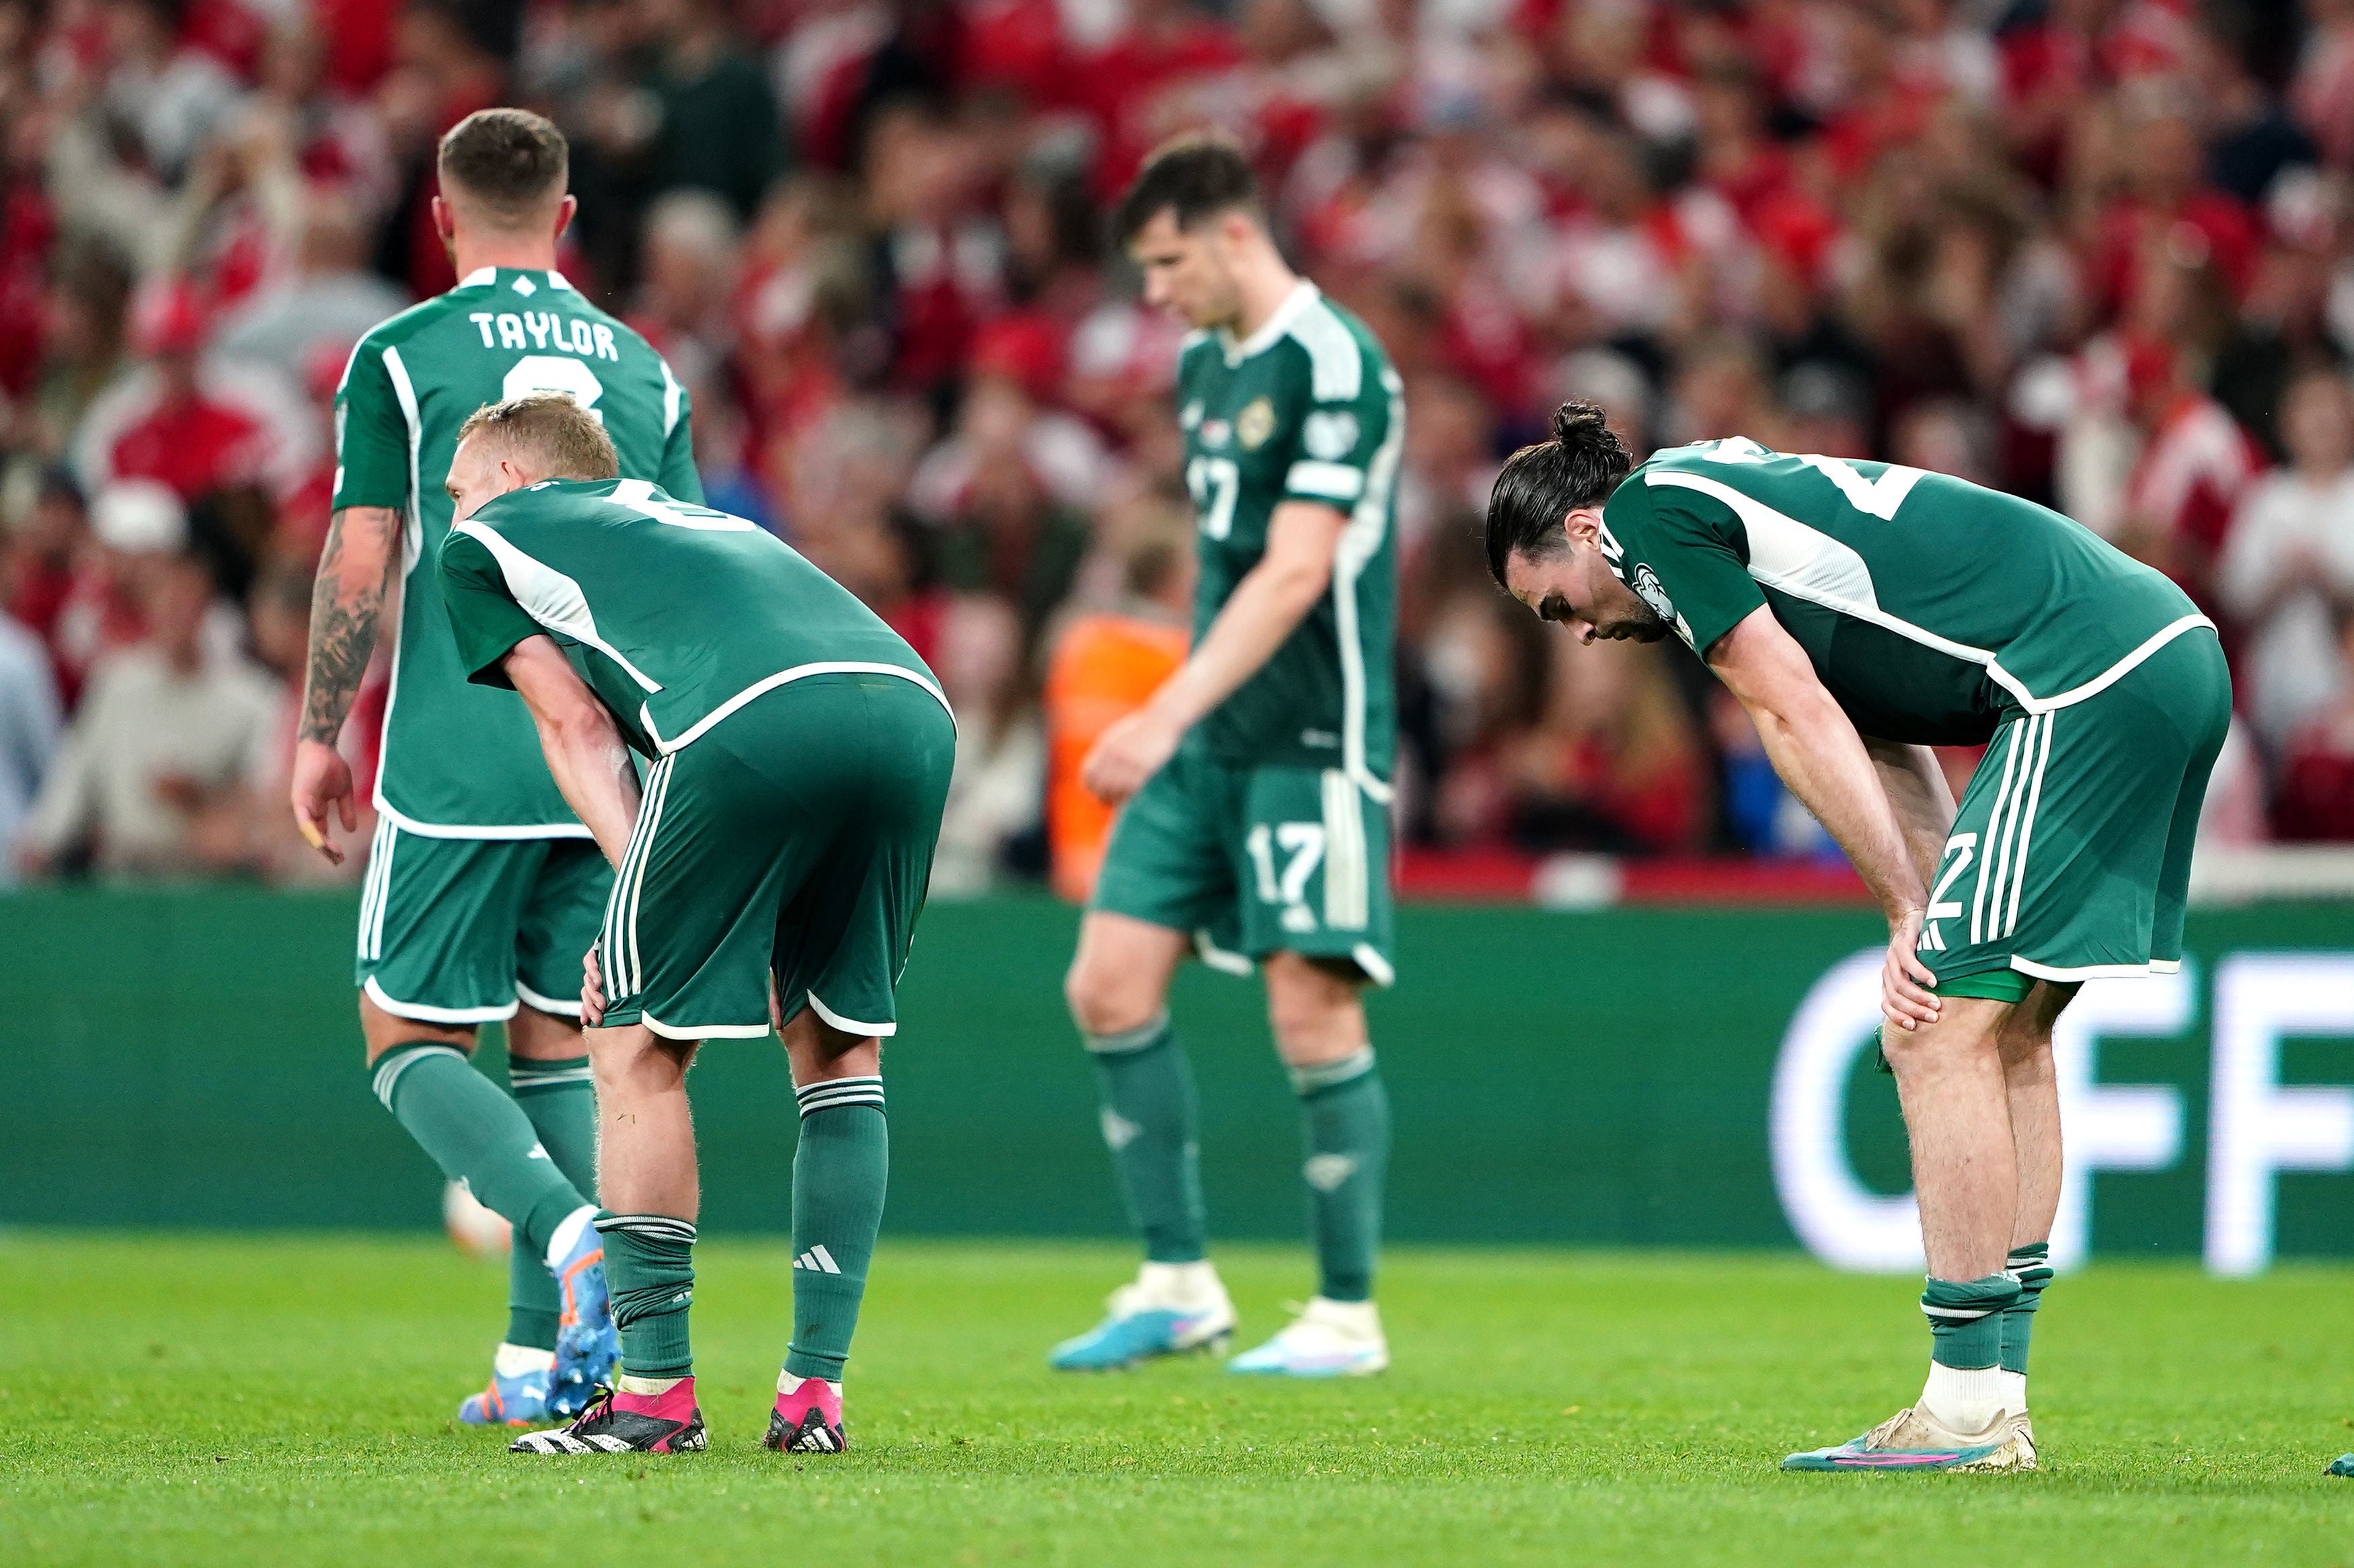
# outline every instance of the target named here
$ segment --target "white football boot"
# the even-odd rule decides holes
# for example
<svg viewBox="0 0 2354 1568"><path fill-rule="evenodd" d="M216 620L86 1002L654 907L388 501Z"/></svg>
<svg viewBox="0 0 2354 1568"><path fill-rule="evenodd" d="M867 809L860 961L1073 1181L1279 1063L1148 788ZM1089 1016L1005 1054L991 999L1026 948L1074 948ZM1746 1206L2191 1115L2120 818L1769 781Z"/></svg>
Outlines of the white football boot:
<svg viewBox="0 0 2354 1568"><path fill-rule="evenodd" d="M1291 1322L1265 1343L1228 1362L1229 1371L1239 1373L1312 1378L1372 1375L1388 1368L1389 1357L1377 1309L1372 1302L1340 1302L1319 1297L1311 1299Z"/></svg>

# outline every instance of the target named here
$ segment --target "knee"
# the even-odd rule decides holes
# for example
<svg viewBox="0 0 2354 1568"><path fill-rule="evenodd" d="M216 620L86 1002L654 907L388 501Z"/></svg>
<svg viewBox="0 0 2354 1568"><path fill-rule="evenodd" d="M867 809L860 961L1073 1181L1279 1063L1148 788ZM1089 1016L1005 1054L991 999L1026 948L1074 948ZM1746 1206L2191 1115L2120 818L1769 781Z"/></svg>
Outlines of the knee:
<svg viewBox="0 0 2354 1568"><path fill-rule="evenodd" d="M1133 975L1124 975L1100 961L1083 953L1072 965L1065 979L1065 997L1072 1018L1081 1031L1091 1035L1108 1035L1140 1027L1159 1014L1161 999Z"/></svg>
<svg viewBox="0 0 2354 1568"><path fill-rule="evenodd" d="M1269 964L1267 976L1270 1028L1284 1063L1295 1066L1310 1065L1348 1056L1367 1044L1367 1035L1358 988L1300 959L1291 964Z"/></svg>
<svg viewBox="0 0 2354 1568"><path fill-rule="evenodd" d="M696 1048L695 1044L667 1041L642 1028L599 1032L587 1036L592 1076L600 1095L665 1092L681 1086Z"/></svg>
<svg viewBox="0 0 2354 1568"><path fill-rule="evenodd" d="M1999 1052L1998 1036L1941 1023L1908 1030L1883 1021L1880 1036L1882 1051L1892 1072L1901 1082L1916 1081L1959 1069Z"/></svg>

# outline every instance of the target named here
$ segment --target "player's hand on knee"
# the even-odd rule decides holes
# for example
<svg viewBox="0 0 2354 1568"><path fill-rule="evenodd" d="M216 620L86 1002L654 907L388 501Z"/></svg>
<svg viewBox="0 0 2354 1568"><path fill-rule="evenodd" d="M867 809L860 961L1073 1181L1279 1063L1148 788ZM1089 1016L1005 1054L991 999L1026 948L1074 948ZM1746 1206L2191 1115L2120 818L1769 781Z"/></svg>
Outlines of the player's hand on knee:
<svg viewBox="0 0 2354 1568"><path fill-rule="evenodd" d="M584 1027L597 1027L601 1025L604 1011L604 1000L596 948L593 944L584 956L581 997L581 1021Z"/></svg>
<svg viewBox="0 0 2354 1568"><path fill-rule="evenodd" d="M1911 909L1892 924L1892 934L1883 966L1882 1012L1889 1021L1908 1031L1937 1020L1941 1002L1931 990L1936 982L1933 972L1918 959L1916 948L1923 924L1923 911Z"/></svg>

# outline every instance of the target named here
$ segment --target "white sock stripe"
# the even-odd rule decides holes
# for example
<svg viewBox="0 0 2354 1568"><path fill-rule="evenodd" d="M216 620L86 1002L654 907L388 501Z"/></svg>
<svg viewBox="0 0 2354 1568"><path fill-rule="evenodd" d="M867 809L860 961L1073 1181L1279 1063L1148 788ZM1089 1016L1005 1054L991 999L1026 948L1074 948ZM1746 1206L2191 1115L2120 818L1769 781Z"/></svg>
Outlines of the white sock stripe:
<svg viewBox="0 0 2354 1568"><path fill-rule="evenodd" d="M885 1102L883 1082L878 1076L821 1083L795 1092L799 1111L804 1118L817 1110L850 1105L870 1105L880 1107Z"/></svg>
<svg viewBox="0 0 2354 1568"><path fill-rule="evenodd" d="M1986 1317L1998 1309L1993 1308L1962 1308L1934 1306L1924 1303L1922 1308L1925 1315L1956 1320L1973 1320Z"/></svg>
<svg viewBox="0 0 2354 1568"><path fill-rule="evenodd" d="M515 1092L576 1084L593 1084L593 1071L586 1067L553 1073L526 1073L515 1071L510 1066L510 1088Z"/></svg>
<svg viewBox="0 0 2354 1568"><path fill-rule="evenodd" d="M1169 1026L1169 1016L1165 1012L1150 1022L1130 1029L1102 1035L1088 1034L1083 1035L1086 1049L1092 1054L1102 1055L1127 1054L1151 1045Z"/></svg>
<svg viewBox="0 0 2354 1568"><path fill-rule="evenodd" d="M2030 784L2024 817L2021 821L2016 860L2012 870L2009 909L2002 934L2008 937L2017 927L2031 841L2040 802L2041 789L2050 754L2056 712L2041 715L2041 740Z"/></svg>
<svg viewBox="0 0 2354 1568"><path fill-rule="evenodd" d="M881 1111L886 1107L881 1093L865 1096L853 1096L803 1104L799 1108L799 1116L804 1120L822 1112L849 1108L869 1107Z"/></svg>
<svg viewBox="0 0 2354 1568"><path fill-rule="evenodd" d="M671 1216L646 1214L610 1214L599 1217L593 1224L600 1234L620 1232L652 1238L682 1241L691 1244L696 1239L696 1226L692 1223Z"/></svg>
<svg viewBox="0 0 2354 1568"><path fill-rule="evenodd" d="M1347 1056L1331 1062L1288 1069L1295 1093L1305 1095L1349 1082L1373 1072L1376 1065L1375 1051L1369 1045Z"/></svg>
<svg viewBox="0 0 2354 1568"><path fill-rule="evenodd" d="M452 1047L442 1045L424 1045L398 1051L388 1055L380 1062L373 1075L372 1086L376 1097L388 1111L392 1109L394 1088L398 1079L417 1062L429 1056L451 1056L464 1062L465 1054Z"/></svg>

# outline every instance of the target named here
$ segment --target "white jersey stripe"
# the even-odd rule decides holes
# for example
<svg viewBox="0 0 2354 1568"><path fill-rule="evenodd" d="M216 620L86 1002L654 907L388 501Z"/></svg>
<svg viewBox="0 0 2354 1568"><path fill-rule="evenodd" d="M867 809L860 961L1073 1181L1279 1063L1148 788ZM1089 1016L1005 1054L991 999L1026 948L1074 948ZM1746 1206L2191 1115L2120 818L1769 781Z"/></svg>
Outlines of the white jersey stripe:
<svg viewBox="0 0 2354 1568"><path fill-rule="evenodd" d="M650 707L641 706L640 722L646 735L655 742L658 749L667 755L682 749L744 705L772 689L811 676L831 673L872 673L896 677L916 684L934 697L955 723L954 710L939 688L918 672L892 664L855 662L819 662L794 666L771 675L731 696L675 738L664 740L654 725Z"/></svg>
<svg viewBox="0 0 2354 1568"><path fill-rule="evenodd" d="M1352 512L1336 553L1331 585L1343 694L1342 758L1346 774L1374 800L1386 804L1392 797L1391 785L1371 774L1366 754L1367 677L1361 639L1356 588L1359 577L1379 550L1386 532L1391 497L1402 456L1405 429L1402 386L1394 371L1384 370L1383 382L1389 394L1390 427L1368 466L1364 493Z"/></svg>

